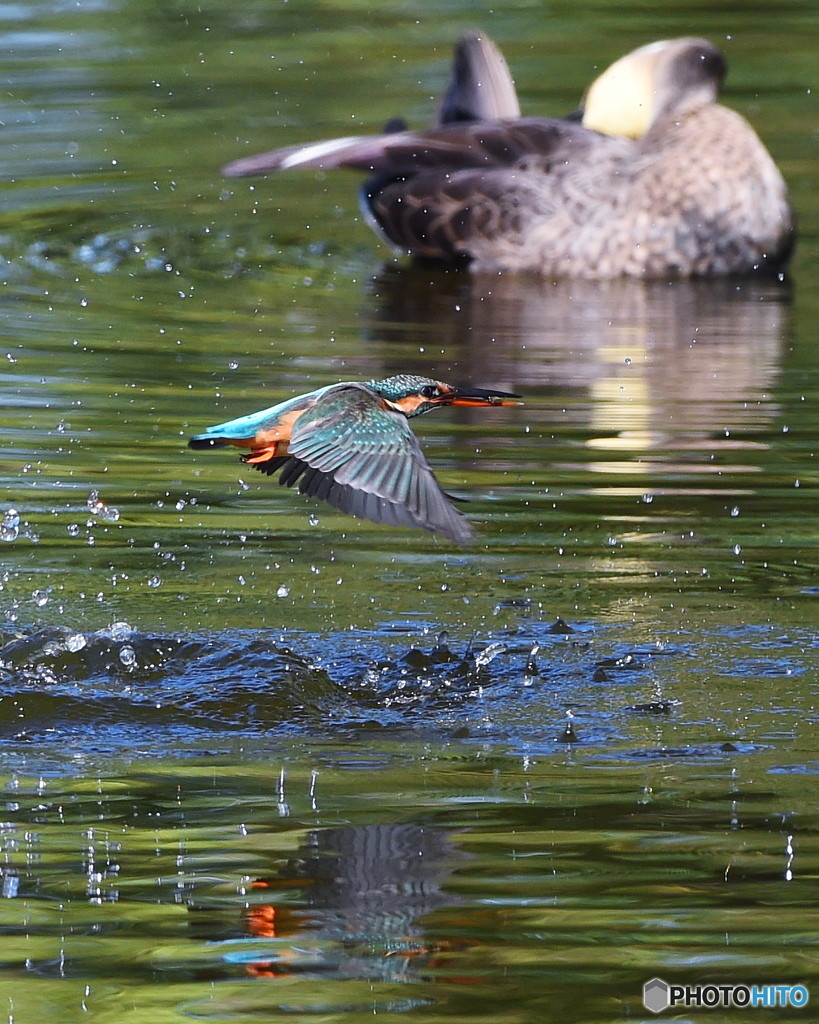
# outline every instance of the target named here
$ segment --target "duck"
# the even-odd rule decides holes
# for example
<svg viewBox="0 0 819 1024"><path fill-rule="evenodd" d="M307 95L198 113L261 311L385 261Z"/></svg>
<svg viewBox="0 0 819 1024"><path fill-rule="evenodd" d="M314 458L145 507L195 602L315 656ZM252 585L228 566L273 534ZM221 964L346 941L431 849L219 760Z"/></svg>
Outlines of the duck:
<svg viewBox="0 0 819 1024"><path fill-rule="evenodd" d="M494 43L481 32L462 35L455 47L451 78L432 128L413 132L400 120L389 122L382 134L353 136L287 147L232 162L222 172L232 178L296 169L352 168L369 174L360 196L365 219L394 250L416 259L467 267L474 273L531 273L554 277L604 279L625 276L654 279L752 274L784 275L795 240L794 217L786 184L776 164L746 118L717 102L728 64L719 48L704 38L687 37L651 42L618 59L591 84L578 111L564 118L523 117L507 65Z"/></svg>
<svg viewBox="0 0 819 1024"><path fill-rule="evenodd" d="M464 546L473 539L472 527L439 485L407 420L445 406L485 407L519 405L516 393L456 386L423 376L400 374L382 380L340 382L291 398L264 410L211 426L189 440L188 447L198 451L230 445L248 449L241 461L270 476L281 470L279 484L291 487L298 483L301 494L315 497L348 514L377 523L423 528Z"/></svg>

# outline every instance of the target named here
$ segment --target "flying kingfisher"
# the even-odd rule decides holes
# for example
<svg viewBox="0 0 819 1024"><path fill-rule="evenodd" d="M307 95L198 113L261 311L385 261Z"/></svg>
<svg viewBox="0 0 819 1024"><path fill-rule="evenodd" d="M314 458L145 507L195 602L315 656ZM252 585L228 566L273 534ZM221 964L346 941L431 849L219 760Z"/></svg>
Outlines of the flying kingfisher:
<svg viewBox="0 0 819 1024"><path fill-rule="evenodd" d="M298 482L300 493L321 499L343 512L378 523L428 529L464 546L471 539L471 527L440 487L407 420L439 406L510 406L520 404L515 394L500 391L456 387L430 378L412 375L398 375L378 381L346 382L326 386L256 413L213 426L189 440L189 448L204 449L230 445L250 449L241 460L270 476L281 468L280 485L292 486Z"/></svg>

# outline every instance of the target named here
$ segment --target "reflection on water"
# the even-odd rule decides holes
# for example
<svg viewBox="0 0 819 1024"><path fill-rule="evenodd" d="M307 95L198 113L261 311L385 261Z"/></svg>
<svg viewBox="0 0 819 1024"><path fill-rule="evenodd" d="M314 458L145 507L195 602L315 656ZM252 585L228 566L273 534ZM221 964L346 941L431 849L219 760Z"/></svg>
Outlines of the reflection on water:
<svg viewBox="0 0 819 1024"><path fill-rule="evenodd" d="M441 884L464 856L452 842L451 834L439 829L407 824L371 824L309 831L297 857L289 859L276 876L251 882L253 895L262 896L270 902L254 902L244 914L246 934L255 940L289 940L267 951L256 941L249 950L225 951L225 962L244 965L249 974L274 977L299 971L384 981L407 981L407 974L421 969L420 957L432 954L419 919L435 910L458 903L458 898L442 891ZM301 963L286 952L296 946L309 946ZM196 929L198 938L214 938L201 926Z"/></svg>
<svg viewBox="0 0 819 1024"><path fill-rule="evenodd" d="M728 753L709 768L673 750L635 765L604 765L570 753L555 759L522 759L490 752L466 758L452 746L393 747L377 741L366 751L318 745L310 755L282 747L257 764L144 762L113 776L74 780L18 776L4 780L7 803L2 834L2 980L11 1020L34 1021L44 999L55 1023L87 1012L92 1020L270 1019L276 1014L366 1014L420 1010L433 1022L479 1019L513 1005L524 1020L552 1019L599 1020L608 1004L636 1016L643 982L655 972L670 980L810 982L816 971L809 940L816 918L803 894L816 866L815 812L798 773L783 772L771 755Z"/></svg>
<svg viewBox="0 0 819 1024"><path fill-rule="evenodd" d="M789 311L789 285L742 281L612 282L544 281L531 277L482 277L395 267L385 270L372 286L377 334L395 344L389 371L409 362L429 366L430 360L447 367L453 362L470 378L545 396L583 394L588 408L589 447L627 449L640 453L712 448L715 437L723 451L729 437L763 431L779 413L774 399ZM418 352L418 340L426 335L431 343ZM440 346L446 351L445 359L437 358Z"/></svg>

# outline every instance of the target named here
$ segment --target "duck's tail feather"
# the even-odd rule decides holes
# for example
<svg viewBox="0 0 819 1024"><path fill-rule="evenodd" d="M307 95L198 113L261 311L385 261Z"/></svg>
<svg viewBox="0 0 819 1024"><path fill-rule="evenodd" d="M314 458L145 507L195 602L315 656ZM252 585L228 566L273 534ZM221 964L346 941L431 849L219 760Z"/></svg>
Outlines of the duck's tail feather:
<svg viewBox="0 0 819 1024"><path fill-rule="evenodd" d="M487 121L520 118L520 108L514 84L506 62L499 50L487 36L479 32L470 32L461 36L455 47L451 78L440 105L437 120L438 125L466 121Z"/></svg>

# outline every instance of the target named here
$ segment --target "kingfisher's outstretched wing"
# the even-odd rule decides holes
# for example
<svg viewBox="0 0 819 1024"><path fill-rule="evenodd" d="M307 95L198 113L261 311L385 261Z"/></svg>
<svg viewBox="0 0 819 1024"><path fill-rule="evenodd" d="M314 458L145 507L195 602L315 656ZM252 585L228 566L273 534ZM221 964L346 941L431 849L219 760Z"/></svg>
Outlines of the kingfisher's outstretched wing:
<svg viewBox="0 0 819 1024"><path fill-rule="evenodd" d="M343 512L379 523L422 528L439 533L458 544L467 544L473 535L469 523L452 505L438 483L405 416L390 409L379 395L364 385L344 384L330 389L296 421L288 447L289 460L284 467L279 483L290 486L298 482L299 492L322 499Z"/></svg>

